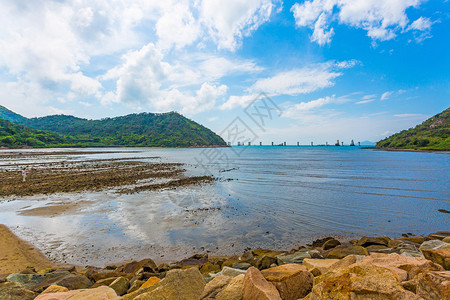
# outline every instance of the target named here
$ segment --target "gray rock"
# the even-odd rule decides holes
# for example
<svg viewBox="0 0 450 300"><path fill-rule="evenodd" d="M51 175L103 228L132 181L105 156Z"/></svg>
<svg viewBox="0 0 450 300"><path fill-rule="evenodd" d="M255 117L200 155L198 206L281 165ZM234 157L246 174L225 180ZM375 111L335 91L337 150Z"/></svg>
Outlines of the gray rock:
<svg viewBox="0 0 450 300"><path fill-rule="evenodd" d="M22 287L20 283L16 282L5 282L0 284L0 299L5 300L31 300L35 298L38 294L31 291Z"/></svg>
<svg viewBox="0 0 450 300"><path fill-rule="evenodd" d="M52 285L56 285L65 287L69 289L69 290L86 289L91 287L92 283L86 276L82 275L73 274L69 274L58 280L52 283Z"/></svg>
<svg viewBox="0 0 450 300"><path fill-rule="evenodd" d="M251 267L251 264L247 263L234 263L233 266L234 269L237 269L246 270Z"/></svg>
<svg viewBox="0 0 450 300"><path fill-rule="evenodd" d="M218 273L223 273L220 275L234 277L239 275L241 274L245 274L246 272L247 271L228 267L227 267L223 267L222 271Z"/></svg>
<svg viewBox="0 0 450 300"><path fill-rule="evenodd" d="M449 250L450 248L450 243L445 242L441 240L431 240L423 242L419 248L419 250L426 249L444 249Z"/></svg>
<svg viewBox="0 0 450 300"><path fill-rule="evenodd" d="M285 264L294 263L298 264L302 264L304 258L311 258L311 256L309 252L309 250L302 250L291 254L282 254L277 256L278 261L278 265Z"/></svg>
<svg viewBox="0 0 450 300"><path fill-rule="evenodd" d="M29 289L48 280L65 276L71 274L67 271L58 271L49 273L41 274L25 274L15 273L11 274L6 278L8 282L16 282L20 284L25 288Z"/></svg>

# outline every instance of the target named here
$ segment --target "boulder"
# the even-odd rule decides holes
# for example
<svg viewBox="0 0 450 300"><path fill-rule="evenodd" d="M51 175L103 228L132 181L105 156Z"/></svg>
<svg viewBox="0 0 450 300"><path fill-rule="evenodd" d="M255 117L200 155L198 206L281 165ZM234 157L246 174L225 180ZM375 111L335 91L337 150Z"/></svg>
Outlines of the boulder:
<svg viewBox="0 0 450 300"><path fill-rule="evenodd" d="M141 288L143 284L144 282L145 284L145 281L139 280L134 280L131 284L130 282L130 287L128 291L127 292L127 293L131 293Z"/></svg>
<svg viewBox="0 0 450 300"><path fill-rule="evenodd" d="M404 289L401 285L395 273L388 269L369 265L363 266L355 266L337 271L331 271L315 279L315 284L309 297L310 300L327 299L384 299L413 300L421 299L413 293Z"/></svg>
<svg viewBox="0 0 450 300"><path fill-rule="evenodd" d="M440 265L446 270L450 270L450 250L438 249L423 249L421 250L426 259L428 259L435 263Z"/></svg>
<svg viewBox="0 0 450 300"><path fill-rule="evenodd" d="M246 300L260 299L261 300L281 300L280 294L273 284L267 281L258 269L254 267L250 267L247 271L244 278L243 287L243 299Z"/></svg>
<svg viewBox="0 0 450 300"><path fill-rule="evenodd" d="M417 282L416 289L416 294L426 300L443 299L450 299L450 271L443 271L439 272L433 272L423 273L419 274L415 280Z"/></svg>
<svg viewBox="0 0 450 300"><path fill-rule="evenodd" d="M3 282L5 283L0 283L0 299L5 300L31 300L35 298L38 294L31 291L23 287L20 283L16 282Z"/></svg>
<svg viewBox="0 0 450 300"><path fill-rule="evenodd" d="M228 276L217 276L207 283L201 295L200 299L207 298L215 298L219 292L220 292L230 283L233 278Z"/></svg>
<svg viewBox="0 0 450 300"><path fill-rule="evenodd" d="M105 286L101 286L93 289L84 289L74 290L66 292L62 292L49 294L42 294L36 297L35 300L56 300L54 299L61 300L95 300L99 299L104 300L115 300L119 299L114 290L110 288Z"/></svg>
<svg viewBox="0 0 450 300"><path fill-rule="evenodd" d="M90 274L86 274L86 276L95 282L96 282L103 279L115 277L114 278L120 277L125 275L127 273L123 273L111 271L109 272L98 272Z"/></svg>
<svg viewBox="0 0 450 300"><path fill-rule="evenodd" d="M201 266L209 261L207 257L203 257L201 258L189 258L181 260L178 264L182 267L189 267L196 266L200 267Z"/></svg>
<svg viewBox="0 0 450 300"><path fill-rule="evenodd" d="M153 260L151 259L144 259L144 260L137 262L138 261L133 261L122 266L116 269L117 274L118 273L123 273L134 274L139 270L144 267L144 272L155 272L157 271L157 267Z"/></svg>
<svg viewBox="0 0 450 300"><path fill-rule="evenodd" d="M154 277L151 277L140 286L142 288L150 287L151 286L157 283L162 280L160 278L156 277L152 276Z"/></svg>
<svg viewBox="0 0 450 300"><path fill-rule="evenodd" d="M430 240L424 242L420 245L419 250L426 249L441 249L450 250L450 243L445 242L441 240Z"/></svg>
<svg viewBox="0 0 450 300"><path fill-rule="evenodd" d="M51 285L40 294L48 294L62 292L66 292L70 290L65 287L55 285Z"/></svg>
<svg viewBox="0 0 450 300"><path fill-rule="evenodd" d="M218 275L234 277L243 274L244 274L247 272L244 270L227 267L223 267L222 271L216 274Z"/></svg>
<svg viewBox="0 0 450 300"><path fill-rule="evenodd" d="M255 268L256 267L260 270L266 269L271 267L272 264L276 264L278 259L272 256L265 255L261 257L260 257L255 264Z"/></svg>
<svg viewBox="0 0 450 300"><path fill-rule="evenodd" d="M390 270L397 275L400 281L405 281L413 279L416 275L424 272L435 271L439 271L443 269L438 265L433 263L425 258L407 257L397 254L389 254L373 253L369 256L365 257L361 260L350 266L373 266L382 267Z"/></svg>
<svg viewBox="0 0 450 300"><path fill-rule="evenodd" d="M311 258L311 256L308 250L300 250L302 251L298 251L291 254L283 254L276 256L279 265L284 264L292 264L290 263L302 264L303 260L306 258Z"/></svg>
<svg viewBox="0 0 450 300"><path fill-rule="evenodd" d="M73 274L69 274L53 282L51 285L56 285L65 287L71 290L84 289L92 287L92 283L86 276L82 275Z"/></svg>
<svg viewBox="0 0 450 300"><path fill-rule="evenodd" d="M109 286L112 282L118 278L120 277L112 277L110 278L102 279L94 283L91 287L91 288L95 288L101 286Z"/></svg>
<svg viewBox="0 0 450 300"><path fill-rule="evenodd" d="M200 271L203 274L215 273L220 272L221 268L219 265L213 264L211 262L207 262L201 266Z"/></svg>
<svg viewBox="0 0 450 300"><path fill-rule="evenodd" d="M119 297L120 296L121 296L127 292L129 287L129 280L123 277L119 277L110 284L109 287L113 289Z"/></svg>
<svg viewBox="0 0 450 300"><path fill-rule="evenodd" d="M244 273L233 278L230 282L222 291L218 293L215 299L218 300L242 300L243 298L243 284L245 276Z"/></svg>
<svg viewBox="0 0 450 300"><path fill-rule="evenodd" d="M373 245L377 245L386 246L386 248L389 244L390 238L386 236L378 237L368 237L364 236L360 239L359 239L356 245L364 247L367 247Z"/></svg>
<svg viewBox="0 0 450 300"><path fill-rule="evenodd" d="M303 266L296 264L287 264L285 265L279 266L271 268L261 271L261 273L265 279L274 285L277 289L280 295L283 300L294 300L305 297L311 291L313 284L313 274L310 273L305 266Z"/></svg>
<svg viewBox="0 0 450 300"><path fill-rule="evenodd" d="M427 240L429 239L429 238L421 236L412 236L410 237L405 237L400 239L400 240L409 241L414 243L421 244Z"/></svg>
<svg viewBox="0 0 450 300"><path fill-rule="evenodd" d="M63 276L71 274L67 271L57 271L55 272L48 273L42 274L26 274L14 273L7 276L7 281L12 282L17 282L21 284L24 288L30 288L50 279L59 278Z"/></svg>
<svg viewBox="0 0 450 300"><path fill-rule="evenodd" d="M328 250L340 245L342 244L337 240L335 239L331 239L329 240L328 240L324 243L322 248L324 249L322 250Z"/></svg>
<svg viewBox="0 0 450 300"><path fill-rule="evenodd" d="M346 246L342 245L334 248L330 251L326 257L326 258L337 259L341 259L349 255L368 255L368 252L364 247L360 246Z"/></svg>
<svg viewBox="0 0 450 300"><path fill-rule="evenodd" d="M437 239L442 240L446 238L446 237L450 237L450 231L438 231L440 232L432 233L428 236L431 239Z"/></svg>
<svg viewBox="0 0 450 300"><path fill-rule="evenodd" d="M184 270L176 269L168 271L165 278L157 283L149 287L139 289L133 293L127 294L122 297L123 300L135 299L138 300L148 299L157 300L161 299L198 300L200 297L206 284L201 274L197 268L189 268Z"/></svg>
<svg viewBox="0 0 450 300"><path fill-rule="evenodd" d="M332 265L341 260L337 259L311 259L305 258L302 264L310 271L315 268L319 270L321 274L328 272L328 271Z"/></svg>
<svg viewBox="0 0 450 300"><path fill-rule="evenodd" d="M450 243L450 236L446 236L448 237L446 237L441 241L447 242L445 243Z"/></svg>
<svg viewBox="0 0 450 300"><path fill-rule="evenodd" d="M325 242L327 242L329 240L335 239L332 237L326 237L321 239L316 239L316 240L312 242L312 247L314 247L319 248L323 246Z"/></svg>

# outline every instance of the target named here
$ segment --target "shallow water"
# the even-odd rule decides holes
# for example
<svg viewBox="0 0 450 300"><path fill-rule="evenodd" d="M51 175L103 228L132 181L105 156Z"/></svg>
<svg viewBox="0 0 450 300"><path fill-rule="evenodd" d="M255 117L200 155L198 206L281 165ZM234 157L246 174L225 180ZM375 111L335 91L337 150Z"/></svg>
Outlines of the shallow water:
<svg viewBox="0 0 450 300"><path fill-rule="evenodd" d="M181 162L186 164L187 174L192 175L212 174L219 179L213 184L125 195L110 191L26 197L10 197L0 200L0 222L10 227L15 233L39 247L51 258L68 263L98 265L130 259L150 258L169 261L207 250L211 254L224 254L241 253L245 247L261 247L285 249L310 242L317 237L335 235L345 239L363 235L388 235L394 237L407 232L423 234L441 230L450 230L450 214L440 213L438 209L450 209L449 153L390 152L352 147L291 147L253 146L244 147L201 149L178 149L138 148L110 149L122 153L83 154L84 149L62 151L79 151L80 155L63 155L19 159L0 159L0 164L64 161L116 158L141 157L143 161ZM77 209L50 217L22 215L20 211L57 203L79 203Z"/></svg>

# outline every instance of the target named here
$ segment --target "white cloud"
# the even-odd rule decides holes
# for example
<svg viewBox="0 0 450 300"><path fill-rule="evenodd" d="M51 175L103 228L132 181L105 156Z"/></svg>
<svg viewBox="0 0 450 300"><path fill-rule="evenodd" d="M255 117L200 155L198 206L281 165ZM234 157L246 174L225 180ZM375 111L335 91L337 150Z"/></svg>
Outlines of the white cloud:
<svg viewBox="0 0 450 300"><path fill-rule="evenodd" d="M327 62L298 69L279 73L272 77L257 80L249 89L250 92L264 92L273 95L295 95L309 93L313 92L317 90L332 86L335 84L334 79L344 74L338 70L340 69L352 65L352 63L341 63Z"/></svg>
<svg viewBox="0 0 450 300"><path fill-rule="evenodd" d="M408 28L411 30L413 30L426 31L431 29L432 23L429 18L420 17L411 24Z"/></svg>
<svg viewBox="0 0 450 300"><path fill-rule="evenodd" d="M223 110L230 109L232 109L239 106L244 107L248 106L251 102L255 100L258 95L256 94L250 94L252 95L234 96L230 96L228 100L223 104L219 107Z"/></svg>
<svg viewBox="0 0 450 300"><path fill-rule="evenodd" d="M386 91L388 92L385 92L381 95L380 100L382 101L386 100L390 98L390 96L392 96L394 92L390 91Z"/></svg>
<svg viewBox="0 0 450 300"><path fill-rule="evenodd" d="M201 20L204 25L207 29L209 34L218 45L219 48L232 50L233 51L238 47L243 37L247 36L265 22L269 20L273 10L280 1L262 0L249 0L245 1L237 0L230 0L226 1L218 0L203 0L199 5Z"/></svg>
<svg viewBox="0 0 450 300"><path fill-rule="evenodd" d="M416 7L424 0L366 0L362 1L346 0L311 0L306 1L301 4L295 3L291 9L295 18L297 27L308 27L314 30L311 39L320 45L329 44L334 33L333 28L330 28L332 22L337 19L339 23L367 31L367 35L373 39L382 41L389 40L394 38L407 27L409 21L406 12L409 7ZM430 27L425 18L416 21L415 27L420 28Z"/></svg>
<svg viewBox="0 0 450 300"><path fill-rule="evenodd" d="M284 117L291 118L295 119L304 117L304 112L319 108L334 101L335 100L335 96L330 97L328 95L327 97L321 98L307 102L303 102L289 106L288 108L284 110L282 116Z"/></svg>
<svg viewBox="0 0 450 300"><path fill-rule="evenodd" d="M364 100L356 102L356 104L363 104L372 102L376 99L367 99L369 100Z"/></svg>
<svg viewBox="0 0 450 300"><path fill-rule="evenodd" d="M406 113L404 114L397 114L393 115L396 117L403 118L421 118L426 116L422 114L410 114Z"/></svg>
<svg viewBox="0 0 450 300"><path fill-rule="evenodd" d="M369 94L371 95L366 95L361 98L364 100L372 99L376 97L376 94Z"/></svg>

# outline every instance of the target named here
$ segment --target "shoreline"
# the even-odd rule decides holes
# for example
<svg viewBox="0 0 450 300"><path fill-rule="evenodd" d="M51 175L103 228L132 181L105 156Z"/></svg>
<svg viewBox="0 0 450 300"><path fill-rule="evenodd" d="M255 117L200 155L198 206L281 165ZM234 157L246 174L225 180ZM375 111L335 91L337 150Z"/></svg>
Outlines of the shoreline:
<svg viewBox="0 0 450 300"><path fill-rule="evenodd" d="M365 147L362 149L370 149L386 151L390 151L395 152L395 151L404 152L416 152L435 153L450 153L450 150L436 150L418 149L402 149L394 148L376 147Z"/></svg>
<svg viewBox="0 0 450 300"><path fill-rule="evenodd" d="M436 232L423 237L404 233L401 238L391 239L385 236L375 237L364 237L346 242L330 237L314 240L311 244L284 251L277 251L269 249L246 249L241 255L210 256L206 253L199 253L189 257L181 257L171 263L158 263L151 258L135 261L131 256L129 260L109 264L105 267L70 265L52 262L38 249L15 235L7 226L0 224L0 297L5 296L23 300L67 299L74 295L95 299L108 295L105 299L214 299L218 300L235 299L239 300L260 299L261 295L257 292L249 297L249 281L256 280L262 290L271 290L275 296L263 299L302 299L306 300L321 299L344 299L353 294L380 299L389 295L393 299L446 299L450 294L450 232ZM160 298L158 288L171 296ZM359 283L353 286L346 276ZM193 297L185 298L186 293L195 293Z"/></svg>

